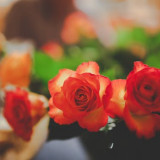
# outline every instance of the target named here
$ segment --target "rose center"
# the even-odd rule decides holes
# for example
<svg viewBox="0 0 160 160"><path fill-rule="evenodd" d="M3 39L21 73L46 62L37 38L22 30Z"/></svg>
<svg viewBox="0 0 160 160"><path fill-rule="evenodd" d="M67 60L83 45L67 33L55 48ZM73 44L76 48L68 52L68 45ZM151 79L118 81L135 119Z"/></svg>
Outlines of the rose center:
<svg viewBox="0 0 160 160"><path fill-rule="evenodd" d="M86 86L82 86L80 87L76 90L74 98L76 106L79 111L84 111L88 112L92 110L97 107L97 98L96 94L90 87Z"/></svg>
<svg viewBox="0 0 160 160"><path fill-rule="evenodd" d="M25 121L24 120L25 115L24 117L25 112L25 108L24 104L18 104L20 105L16 105L14 108L13 112L16 118L21 122Z"/></svg>
<svg viewBox="0 0 160 160"><path fill-rule="evenodd" d="M153 102L155 100L156 96L156 91L154 87L153 88L152 84L144 83L142 83L139 89L140 94L143 99L149 102Z"/></svg>
<svg viewBox="0 0 160 160"><path fill-rule="evenodd" d="M88 96L86 92L83 87L82 87L78 89L75 94L75 102L77 106L80 106L86 104L86 103L88 100Z"/></svg>
<svg viewBox="0 0 160 160"><path fill-rule="evenodd" d="M145 84L144 89L149 91L153 89L152 88L150 85L146 85Z"/></svg>

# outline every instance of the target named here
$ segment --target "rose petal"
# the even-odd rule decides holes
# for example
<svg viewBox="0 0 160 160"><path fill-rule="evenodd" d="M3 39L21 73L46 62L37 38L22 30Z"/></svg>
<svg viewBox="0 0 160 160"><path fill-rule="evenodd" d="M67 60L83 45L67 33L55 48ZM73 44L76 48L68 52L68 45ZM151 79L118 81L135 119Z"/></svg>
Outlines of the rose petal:
<svg viewBox="0 0 160 160"><path fill-rule="evenodd" d="M124 119L127 125L130 129L130 130L135 131L136 131L137 136L139 137L143 137L143 136L148 139L153 137L155 134L155 125L156 121L155 120L151 114L149 115L135 115L130 112L129 111L127 107L125 107L124 112Z"/></svg>
<svg viewBox="0 0 160 160"><path fill-rule="evenodd" d="M57 108L63 111L64 116L68 118L68 119L72 119L73 121L77 120L77 116L76 112L77 113L75 109L72 108L72 106L70 106L66 100L62 92L58 92L60 93L56 93L53 98L53 102L56 107Z"/></svg>
<svg viewBox="0 0 160 160"><path fill-rule="evenodd" d="M103 127L107 124L108 120L108 117L103 108L104 107L101 107L91 112L86 116L79 120L78 121L79 125L83 128L85 128L90 131L92 132L96 132L100 130L99 129Z"/></svg>
<svg viewBox="0 0 160 160"><path fill-rule="evenodd" d="M148 67L148 66L139 61L135 61L137 62L134 62L134 68L133 69L129 74L127 78L127 80L130 79L134 74L135 76L135 72L136 73Z"/></svg>
<svg viewBox="0 0 160 160"><path fill-rule="evenodd" d="M33 120L32 120L34 125L35 124L47 113L46 107L45 105L49 106L48 105L48 101L47 98L41 95L33 93L34 92L29 92L29 99L31 103L31 113Z"/></svg>
<svg viewBox="0 0 160 160"><path fill-rule="evenodd" d="M111 97L112 93L111 82L109 79L109 78L99 75L98 77L99 79L100 88L99 93L101 100L104 95L107 87L108 87L108 91L107 94L108 92L108 97Z"/></svg>
<svg viewBox="0 0 160 160"><path fill-rule="evenodd" d="M92 61L88 62L85 62L78 66L77 70L75 71L80 74L85 73L91 73L97 75L99 75L99 67L97 63Z"/></svg>
<svg viewBox="0 0 160 160"><path fill-rule="evenodd" d="M48 112L51 118L53 118L55 122L61 125L64 124L70 124L74 122L74 121L65 117L64 118L63 111L57 108L56 107L53 102L53 99L51 98L50 97L49 104L50 111Z"/></svg>
<svg viewBox="0 0 160 160"><path fill-rule="evenodd" d="M48 86L49 90L51 95L53 95L57 92L60 92L61 91L61 87L62 87L65 80L73 74L76 72L68 69L63 69L59 71L58 75L49 81Z"/></svg>
<svg viewBox="0 0 160 160"><path fill-rule="evenodd" d="M134 61L134 71L135 73L140 71L145 68L148 67L148 66L144 64L140 61L136 61L135 63Z"/></svg>
<svg viewBox="0 0 160 160"><path fill-rule="evenodd" d="M106 108L107 114L108 112L111 117L117 116L121 117L123 116L123 112L125 103L124 97L125 93L126 80L120 79L116 80L113 80L112 83L113 93L112 98L111 98L109 103L107 107Z"/></svg>
<svg viewBox="0 0 160 160"><path fill-rule="evenodd" d="M90 85L92 89L93 86L95 90L99 91L100 87L99 80L99 76L89 73L84 73L81 75L77 76L77 78L81 79L79 80L83 80L89 83L87 84Z"/></svg>

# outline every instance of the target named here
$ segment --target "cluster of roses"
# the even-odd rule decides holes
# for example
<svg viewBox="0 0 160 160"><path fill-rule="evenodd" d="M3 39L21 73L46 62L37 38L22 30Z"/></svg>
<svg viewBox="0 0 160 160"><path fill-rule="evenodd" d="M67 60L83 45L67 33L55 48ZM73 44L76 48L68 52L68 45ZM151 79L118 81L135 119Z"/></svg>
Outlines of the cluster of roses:
<svg viewBox="0 0 160 160"><path fill-rule="evenodd" d="M49 113L50 117L54 119L54 121L60 124L70 124L76 121L83 128L85 128L90 131L99 131L99 129L107 125L109 115L111 118L118 117L124 120L129 128L133 131L135 131L138 137L150 138L154 136L156 130L160 130L160 69L150 67L146 65L141 62L135 62L133 71L130 72L126 80L120 79L110 81L109 78L103 76L99 74L99 67L97 63L93 62L89 62L87 63L83 63L74 71L67 69L62 69L55 78L49 81L49 89L51 96L49 103L50 108Z"/></svg>
<svg viewBox="0 0 160 160"><path fill-rule="evenodd" d="M31 57L29 53L19 54L21 53L16 53L8 55L7 55L1 60L0 65L0 109L2 108L3 112L2 116L0 111L0 130L2 126L1 117L3 117L4 116L8 123L11 127L16 135L22 138L23 140L28 141L30 140L33 132L33 128L40 120L46 113L46 108L44 107L48 107L48 101L44 96L31 92L28 91L28 87L30 82L31 66L32 62Z"/></svg>

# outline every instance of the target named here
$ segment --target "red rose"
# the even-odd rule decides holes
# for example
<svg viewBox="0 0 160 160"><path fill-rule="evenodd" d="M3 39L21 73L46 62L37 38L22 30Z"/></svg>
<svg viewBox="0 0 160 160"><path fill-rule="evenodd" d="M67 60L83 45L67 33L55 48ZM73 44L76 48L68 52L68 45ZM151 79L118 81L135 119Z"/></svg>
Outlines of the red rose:
<svg viewBox="0 0 160 160"><path fill-rule="evenodd" d="M100 75L99 74L99 66L94 62L90 62L86 63L83 63L78 67L76 71L66 69L60 70L59 74L56 77L49 81L49 90L52 97L51 97L49 105L50 105L50 109L49 114L57 123L62 124L70 124L77 121L82 128L86 128L90 131L98 131L102 127L106 125L108 120L108 116L105 111L105 107L102 101L106 92L104 91L107 90L108 97L106 101L110 99L112 92L111 83L109 79Z"/></svg>
<svg viewBox="0 0 160 160"><path fill-rule="evenodd" d="M153 68L146 65L141 62L135 62L133 71L131 72L127 78L126 85L126 92L125 99L126 101L124 113L124 118L127 124L130 129L136 131L136 132L139 137L143 136L147 138L150 138L154 136L155 132L155 131L160 129L160 69Z"/></svg>
<svg viewBox="0 0 160 160"><path fill-rule="evenodd" d="M8 122L12 127L17 135L21 137L25 140L29 140L31 136L32 132L32 125L31 108L31 104L28 98L28 92L25 91L20 89L20 88L15 89L17 90L11 91L6 91L5 99L4 114L4 115Z"/></svg>
<svg viewBox="0 0 160 160"><path fill-rule="evenodd" d="M5 100L4 111L4 115L8 122L11 126L16 134L25 140L28 141L30 140L32 133L32 129L38 122L46 113L46 108L48 105L48 101L44 96L40 95L30 92L28 92L22 89L13 87L12 90L6 90L5 93Z"/></svg>

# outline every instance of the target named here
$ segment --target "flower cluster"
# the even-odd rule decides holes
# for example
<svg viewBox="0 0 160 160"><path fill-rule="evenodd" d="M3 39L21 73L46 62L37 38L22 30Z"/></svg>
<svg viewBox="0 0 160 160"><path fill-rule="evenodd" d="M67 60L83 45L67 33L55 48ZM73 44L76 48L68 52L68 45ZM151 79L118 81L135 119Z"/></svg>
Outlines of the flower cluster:
<svg viewBox="0 0 160 160"><path fill-rule="evenodd" d="M160 109L159 105L160 101L160 69L153 68L146 65L141 62L135 62L133 71L131 71L126 80L124 79L119 79L111 81L106 77L99 74L99 65L95 62L90 62L86 63L83 63L74 71L67 69L63 69L59 71L58 75L49 81L49 89L51 96L49 104L50 109L49 112L50 117L54 119L58 124L70 124L76 121L83 128L85 128L90 131L98 131L103 127L107 125L109 116L113 118L118 117L126 122L129 129L136 132L137 136L140 137L150 138L154 136L155 132L160 129Z"/></svg>
<svg viewBox="0 0 160 160"><path fill-rule="evenodd" d="M0 62L0 110L2 107L2 111L3 113L1 116L1 109L0 112L0 117L4 118L9 123L6 123L13 131L16 135L22 138L23 140L28 141L31 139L33 131L34 126L46 115L46 107L48 107L48 101L44 96L31 92L27 91L31 80L31 76L32 62L31 55L28 53L13 53L5 56L4 57Z"/></svg>
<svg viewBox="0 0 160 160"><path fill-rule="evenodd" d="M10 90L5 90L4 95L4 116L10 125L13 129L16 135L20 136L23 139L27 141L29 141L31 137L33 130L34 125L44 116L46 112L45 105L45 97L31 92L27 92L27 91L18 87L17 87Z"/></svg>

